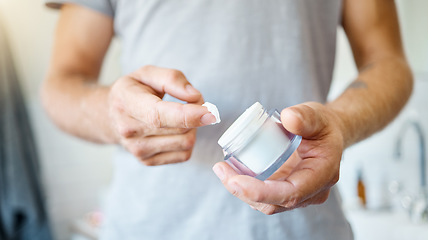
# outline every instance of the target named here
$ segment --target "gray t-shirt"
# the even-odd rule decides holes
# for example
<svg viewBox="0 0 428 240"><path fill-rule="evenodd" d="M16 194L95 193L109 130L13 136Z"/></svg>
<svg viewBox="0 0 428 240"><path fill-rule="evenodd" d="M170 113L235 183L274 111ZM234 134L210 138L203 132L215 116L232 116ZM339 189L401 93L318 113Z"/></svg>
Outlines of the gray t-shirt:
<svg viewBox="0 0 428 240"><path fill-rule="evenodd" d="M185 163L153 167L144 166L123 149L119 150L115 159L115 171L106 211L107 217L102 233L102 239L250 239L343 240L352 239L352 232L343 214L337 191L333 190L328 200L323 204L269 216L256 211L228 193L211 169L214 164L223 159L222 151L216 141L225 130L244 110L258 100L267 108L280 110L288 106L307 101L325 102L330 86L334 63L336 31L341 15L341 0L188 0L70 0L113 17L115 32L122 42L122 67L124 75L144 65L149 64L181 70L195 87L201 91L206 101L212 102L218 106L222 119L222 124L200 128L192 158ZM166 96L164 100L175 101L172 97Z"/></svg>

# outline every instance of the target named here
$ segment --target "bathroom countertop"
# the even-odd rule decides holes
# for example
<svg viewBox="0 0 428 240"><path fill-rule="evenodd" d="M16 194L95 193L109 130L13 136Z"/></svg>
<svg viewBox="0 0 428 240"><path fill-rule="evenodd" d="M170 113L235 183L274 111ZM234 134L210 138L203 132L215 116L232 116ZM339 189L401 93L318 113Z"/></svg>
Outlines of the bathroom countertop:
<svg viewBox="0 0 428 240"><path fill-rule="evenodd" d="M408 239L417 240L428 240L428 223L412 223L404 212L395 213L390 211L378 211L370 210L356 209L354 210L347 210L345 211L349 221L353 228L355 240L372 240L377 239L400 240Z"/></svg>

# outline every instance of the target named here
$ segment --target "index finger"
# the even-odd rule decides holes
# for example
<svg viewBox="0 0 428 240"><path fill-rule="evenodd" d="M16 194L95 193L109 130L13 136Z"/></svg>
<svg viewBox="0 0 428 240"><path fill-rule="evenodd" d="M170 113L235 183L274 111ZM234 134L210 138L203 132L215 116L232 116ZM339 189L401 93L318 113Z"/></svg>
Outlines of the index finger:
<svg viewBox="0 0 428 240"><path fill-rule="evenodd" d="M187 102L196 103L203 103L203 99L201 93L196 89L190 83L182 72L174 69L171 69L148 65L147 65L130 74L135 78L135 79L148 86L149 86L156 91L163 94L166 93L176 98Z"/></svg>

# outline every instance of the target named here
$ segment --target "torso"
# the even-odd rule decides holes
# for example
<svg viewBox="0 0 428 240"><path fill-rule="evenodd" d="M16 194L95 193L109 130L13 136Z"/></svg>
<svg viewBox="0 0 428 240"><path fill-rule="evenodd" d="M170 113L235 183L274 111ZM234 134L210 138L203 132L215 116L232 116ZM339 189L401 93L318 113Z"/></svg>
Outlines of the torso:
<svg viewBox="0 0 428 240"><path fill-rule="evenodd" d="M214 163L223 160L221 148L217 144L217 140L234 119L253 103L259 101L267 108L280 110L288 106L307 101L325 102L330 85L334 63L336 30L340 17L341 0L312 1L308 0L217 0L146 0L142 1L122 0L112 0L115 11L115 29L122 42L122 66L124 75L144 65L149 64L181 70L195 87L201 91L206 101L212 102L218 106L222 119L222 124L204 127L198 130L197 142L191 159L186 163L155 167L145 167L124 150L120 150L115 161L115 175L108 203L108 219L104 235L105 239L162 239L352 239L350 229L342 213L335 189L326 203L271 216L266 216L254 210L227 192L211 170ZM164 100L176 101L168 96Z"/></svg>

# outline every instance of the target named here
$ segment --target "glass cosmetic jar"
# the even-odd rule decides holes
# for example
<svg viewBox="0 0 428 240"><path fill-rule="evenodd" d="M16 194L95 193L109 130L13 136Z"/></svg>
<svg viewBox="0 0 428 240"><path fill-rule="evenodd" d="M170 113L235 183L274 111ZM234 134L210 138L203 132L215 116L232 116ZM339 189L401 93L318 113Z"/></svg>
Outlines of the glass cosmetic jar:
<svg viewBox="0 0 428 240"><path fill-rule="evenodd" d="M241 115L224 133L217 142L223 149L225 153L225 160L237 173L252 176L260 180L265 180L273 174L291 155L297 148L302 140L301 136L296 135L289 132L284 128L280 120L280 113L276 110L267 111L259 102L256 102Z"/></svg>

